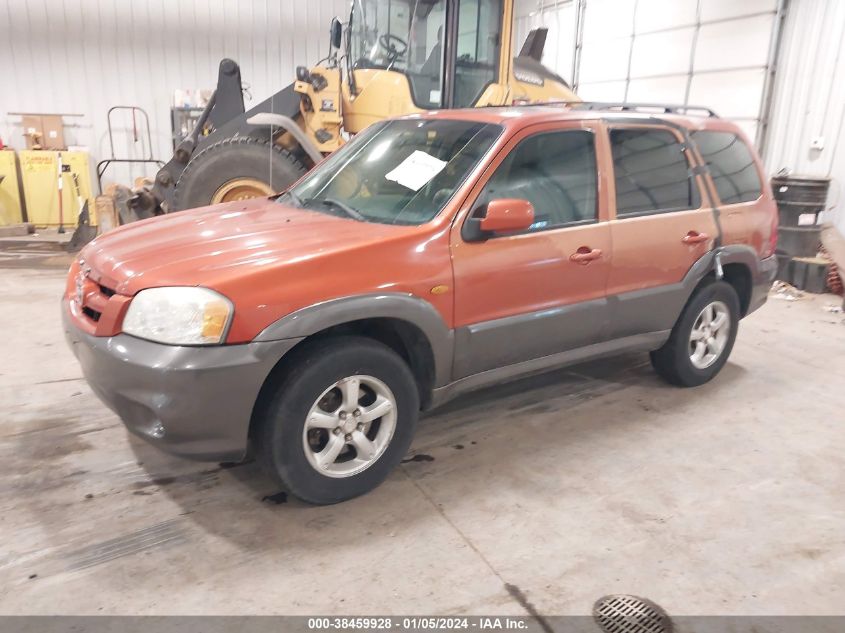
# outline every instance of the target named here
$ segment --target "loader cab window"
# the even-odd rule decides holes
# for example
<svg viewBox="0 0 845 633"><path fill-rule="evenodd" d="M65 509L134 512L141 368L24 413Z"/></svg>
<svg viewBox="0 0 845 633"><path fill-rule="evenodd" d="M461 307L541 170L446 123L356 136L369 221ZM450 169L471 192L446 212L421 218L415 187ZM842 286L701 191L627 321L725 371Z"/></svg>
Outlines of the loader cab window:
<svg viewBox="0 0 845 633"><path fill-rule="evenodd" d="M502 0L456 0L457 26L452 30L446 22L448 0L354 0L350 18L349 53L354 69L379 69L402 73L407 77L414 103L418 107L428 109L444 107L469 107L474 105L487 87L497 79L502 11ZM443 69L447 66L446 54L454 64L454 85L447 87ZM450 88L452 96L449 103L445 102ZM449 46L450 35L454 37L454 44Z"/></svg>
<svg viewBox="0 0 845 633"><path fill-rule="evenodd" d="M461 0L458 13L458 28L456 52L454 97L452 107L471 107L476 103L488 85L496 80L500 42L500 24L502 12L502 0Z"/></svg>
<svg viewBox="0 0 845 633"><path fill-rule="evenodd" d="M349 52L355 69L380 69L401 72L407 76L415 105L422 108L433 109L442 107L443 40L446 27L446 0L354 0L350 20Z"/></svg>

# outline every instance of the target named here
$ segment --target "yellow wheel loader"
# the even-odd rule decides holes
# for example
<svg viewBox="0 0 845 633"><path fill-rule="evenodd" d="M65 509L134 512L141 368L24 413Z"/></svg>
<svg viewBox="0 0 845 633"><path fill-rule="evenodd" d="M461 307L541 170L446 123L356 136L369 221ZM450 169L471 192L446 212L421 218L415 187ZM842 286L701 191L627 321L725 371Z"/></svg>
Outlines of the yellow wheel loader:
<svg viewBox="0 0 845 633"><path fill-rule="evenodd" d="M330 31L330 55L311 68L297 67L295 82L248 111L244 107L239 66L227 58L220 63L217 89L190 136L180 143L170 161L157 174L151 188L137 190L130 201L136 216L141 217L222 202L269 195L283 189L353 135L385 117L435 109L578 100L564 80L540 63L547 30L532 30L518 55L513 55L513 0L353 0L347 24L333 19Z"/></svg>

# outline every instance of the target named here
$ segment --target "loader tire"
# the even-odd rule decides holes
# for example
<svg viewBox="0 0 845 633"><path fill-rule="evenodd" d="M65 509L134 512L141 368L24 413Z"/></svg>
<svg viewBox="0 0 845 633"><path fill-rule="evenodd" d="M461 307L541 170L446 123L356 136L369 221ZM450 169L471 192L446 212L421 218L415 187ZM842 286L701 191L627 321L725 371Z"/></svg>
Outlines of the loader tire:
<svg viewBox="0 0 845 633"><path fill-rule="evenodd" d="M221 140L205 148L193 156L177 181L175 192L175 209L181 210L211 205L216 195L229 189L230 196L217 202L269 195L283 190L307 171L305 165L291 153L266 139L250 137L236 137Z"/></svg>

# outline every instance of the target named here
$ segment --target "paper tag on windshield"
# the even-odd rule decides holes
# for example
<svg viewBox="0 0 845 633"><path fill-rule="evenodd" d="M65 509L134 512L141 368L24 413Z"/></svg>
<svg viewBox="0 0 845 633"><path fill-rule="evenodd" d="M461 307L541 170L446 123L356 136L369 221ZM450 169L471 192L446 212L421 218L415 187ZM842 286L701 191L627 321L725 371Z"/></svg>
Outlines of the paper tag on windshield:
<svg viewBox="0 0 845 633"><path fill-rule="evenodd" d="M435 177L445 166L447 162L436 158L420 150L416 150L396 167L385 175L386 179L397 183L414 191L418 191Z"/></svg>

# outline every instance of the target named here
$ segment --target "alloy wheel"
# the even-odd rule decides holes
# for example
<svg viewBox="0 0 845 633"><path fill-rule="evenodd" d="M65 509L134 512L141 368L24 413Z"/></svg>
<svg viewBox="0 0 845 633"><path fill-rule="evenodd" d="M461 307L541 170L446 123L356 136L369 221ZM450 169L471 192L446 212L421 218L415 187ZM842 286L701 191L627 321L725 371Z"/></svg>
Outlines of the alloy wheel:
<svg viewBox="0 0 845 633"><path fill-rule="evenodd" d="M307 460L315 470L326 476L340 478L356 475L375 463L382 455L391 441L396 427L397 407L394 394L384 382L372 376L364 375L354 375L339 380L326 389L313 404L306 418L303 430L303 446Z"/></svg>
<svg viewBox="0 0 845 633"><path fill-rule="evenodd" d="M689 358L694 367L698 369L705 369L711 366L720 357L726 346L730 336L731 324L730 312L726 304L721 301L713 301L704 307L695 320L689 337Z"/></svg>

